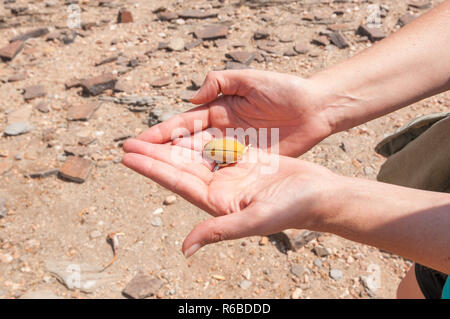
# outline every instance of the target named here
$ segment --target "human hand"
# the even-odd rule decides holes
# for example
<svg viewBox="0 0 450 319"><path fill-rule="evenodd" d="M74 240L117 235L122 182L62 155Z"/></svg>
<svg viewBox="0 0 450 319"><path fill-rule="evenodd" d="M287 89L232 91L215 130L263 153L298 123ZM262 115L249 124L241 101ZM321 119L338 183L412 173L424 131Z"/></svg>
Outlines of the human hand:
<svg viewBox="0 0 450 319"><path fill-rule="evenodd" d="M201 120L201 129L218 128L225 134L225 128L241 128L245 130L249 128L268 128L267 148L272 146L270 128L279 128L279 154L296 157L302 154L326 137L331 134L332 130L327 113L321 105L321 97L320 90L310 81L296 76L264 71L252 70L231 70L210 72L201 88L191 102L195 104L205 104L183 113L150 128L137 137L139 140L159 144L171 141L174 130L178 128L185 128L192 134L194 130L194 120ZM259 147L263 144L258 143L255 147Z"/></svg>
<svg viewBox="0 0 450 319"><path fill-rule="evenodd" d="M313 229L320 224L321 213L329 210L329 197L334 198L339 191L337 186L338 177L327 169L311 163L287 157L270 154L251 148L240 162L212 172L213 165L202 158L201 150L193 150L171 144L154 144L130 138L124 145L125 154L123 158L124 165L149 178L183 197L190 202L211 214L214 218L201 223L194 228L184 241L182 249L187 258L204 245L220 241L256 235L269 235L288 228L304 228ZM278 161L278 169L270 173L264 172L264 167L274 160ZM252 156L258 160L252 162Z"/></svg>

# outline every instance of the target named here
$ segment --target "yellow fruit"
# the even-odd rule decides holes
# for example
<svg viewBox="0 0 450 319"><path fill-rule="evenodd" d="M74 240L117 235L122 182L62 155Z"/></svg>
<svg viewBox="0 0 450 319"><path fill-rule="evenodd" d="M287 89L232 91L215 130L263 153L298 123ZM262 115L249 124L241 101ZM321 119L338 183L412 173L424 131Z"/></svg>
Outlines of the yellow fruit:
<svg viewBox="0 0 450 319"><path fill-rule="evenodd" d="M203 155L207 158L214 161L218 164L230 164L235 163L242 159L243 154L244 155L248 148L236 140L231 138L225 138L223 139L215 139L211 141L206 144L203 150Z"/></svg>

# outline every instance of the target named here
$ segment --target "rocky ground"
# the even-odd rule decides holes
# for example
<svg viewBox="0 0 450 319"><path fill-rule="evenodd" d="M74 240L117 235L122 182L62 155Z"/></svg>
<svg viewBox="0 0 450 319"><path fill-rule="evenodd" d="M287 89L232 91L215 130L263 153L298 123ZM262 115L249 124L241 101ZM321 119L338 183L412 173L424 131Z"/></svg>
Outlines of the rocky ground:
<svg viewBox="0 0 450 319"><path fill-rule="evenodd" d="M0 76L0 175L0 298L126 298L393 298L398 284L411 262L392 254L331 235L287 231L284 236L256 237L220 243L203 248L187 261L180 251L182 241L195 224L207 218L207 214L166 190L121 165L121 145L126 138L137 135L151 125L192 107L188 100L209 70L252 67L307 76L347 58L393 32L440 1L360 1L356 0L254 1L225 0L133 1L44 1L4 0L0 5ZM377 142L416 116L448 110L450 94L445 93L420 102L402 110L328 138L301 157L344 175L373 179L384 159L372 150ZM118 243L117 260L102 272L113 257L112 243ZM368 29L358 27L380 22L380 29Z"/></svg>

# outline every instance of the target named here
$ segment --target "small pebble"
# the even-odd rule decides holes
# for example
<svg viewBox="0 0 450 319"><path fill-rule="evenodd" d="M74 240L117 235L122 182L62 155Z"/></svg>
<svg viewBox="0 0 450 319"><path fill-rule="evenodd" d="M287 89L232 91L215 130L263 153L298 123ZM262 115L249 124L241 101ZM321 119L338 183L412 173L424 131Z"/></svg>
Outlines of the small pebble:
<svg viewBox="0 0 450 319"><path fill-rule="evenodd" d="M331 269L329 275L331 278L337 281L341 280L343 278L343 274L341 270L337 269Z"/></svg>
<svg viewBox="0 0 450 319"><path fill-rule="evenodd" d="M163 204L166 205L170 205L175 203L177 199L175 195L169 195L171 196L167 196L164 200Z"/></svg>
<svg viewBox="0 0 450 319"><path fill-rule="evenodd" d="M249 288L252 284L252 282L247 280L242 280L244 281L241 281L239 285L241 289L245 290Z"/></svg>
<svg viewBox="0 0 450 319"><path fill-rule="evenodd" d="M162 224L162 219L159 217L154 217L156 218L152 219L151 224L152 226L157 227L161 226Z"/></svg>
<svg viewBox="0 0 450 319"><path fill-rule="evenodd" d="M303 292L301 288L296 288L293 292L291 296L292 299L300 299L301 296Z"/></svg>

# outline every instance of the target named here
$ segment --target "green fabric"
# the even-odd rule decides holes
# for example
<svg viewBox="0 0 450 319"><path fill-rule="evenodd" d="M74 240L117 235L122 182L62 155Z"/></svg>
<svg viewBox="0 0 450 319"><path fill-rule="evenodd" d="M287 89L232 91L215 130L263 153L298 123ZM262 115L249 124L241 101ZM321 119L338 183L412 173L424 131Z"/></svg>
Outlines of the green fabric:
<svg viewBox="0 0 450 319"><path fill-rule="evenodd" d="M443 299L450 299L450 274L447 278L446 284L445 285L443 289L442 298Z"/></svg>

